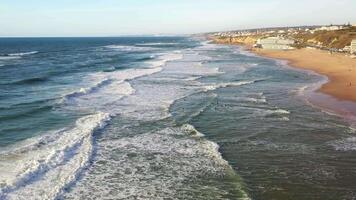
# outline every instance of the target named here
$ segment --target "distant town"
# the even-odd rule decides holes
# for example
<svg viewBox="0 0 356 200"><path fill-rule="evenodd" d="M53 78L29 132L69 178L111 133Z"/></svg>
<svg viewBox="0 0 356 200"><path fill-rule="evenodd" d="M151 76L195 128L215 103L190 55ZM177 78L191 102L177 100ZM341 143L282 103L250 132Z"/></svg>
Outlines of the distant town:
<svg viewBox="0 0 356 200"><path fill-rule="evenodd" d="M354 55L356 54L356 24L347 23L343 25L313 26L286 27L255 29L210 33L209 37L213 38L216 42L223 43L241 44L248 45L258 48L277 50L286 50L300 48L314 48L326 50L332 52L339 52Z"/></svg>

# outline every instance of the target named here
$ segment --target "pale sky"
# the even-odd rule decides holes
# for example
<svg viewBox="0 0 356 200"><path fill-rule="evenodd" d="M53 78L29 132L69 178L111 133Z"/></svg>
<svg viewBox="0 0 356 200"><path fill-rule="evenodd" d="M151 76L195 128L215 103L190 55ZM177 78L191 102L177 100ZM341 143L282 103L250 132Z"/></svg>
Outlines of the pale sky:
<svg viewBox="0 0 356 200"><path fill-rule="evenodd" d="M165 34L185 34L229 30L253 28L283 26L335 24L348 23L346 22L356 23L356 0L0 0L0 36L109 36L132 35Z"/></svg>

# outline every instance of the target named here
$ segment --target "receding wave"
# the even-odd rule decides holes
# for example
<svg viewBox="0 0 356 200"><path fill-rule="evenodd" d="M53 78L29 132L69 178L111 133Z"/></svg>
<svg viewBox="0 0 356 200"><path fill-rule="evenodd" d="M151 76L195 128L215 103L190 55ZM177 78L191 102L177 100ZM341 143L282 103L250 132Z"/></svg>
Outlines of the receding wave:
<svg viewBox="0 0 356 200"><path fill-rule="evenodd" d="M93 153L93 135L94 131L104 127L110 119L109 115L105 113L99 113L92 115L78 119L74 127L69 129L61 130L54 133L35 138L30 139L17 146L10 147L5 150L0 151L1 159L12 161L0 166L0 185L2 186L0 190L0 199L6 199L29 198L36 197L40 199L54 199L61 194L67 185L71 184L88 164Z"/></svg>

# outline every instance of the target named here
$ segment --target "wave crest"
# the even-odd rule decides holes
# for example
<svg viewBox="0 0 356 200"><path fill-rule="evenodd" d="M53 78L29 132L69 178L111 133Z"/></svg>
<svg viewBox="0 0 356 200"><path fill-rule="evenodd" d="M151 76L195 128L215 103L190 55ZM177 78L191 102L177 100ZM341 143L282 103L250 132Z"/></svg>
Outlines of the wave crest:
<svg viewBox="0 0 356 200"><path fill-rule="evenodd" d="M29 55L36 54L39 52L37 51L32 51L28 52L24 52L16 53L6 54L9 56L24 56Z"/></svg>

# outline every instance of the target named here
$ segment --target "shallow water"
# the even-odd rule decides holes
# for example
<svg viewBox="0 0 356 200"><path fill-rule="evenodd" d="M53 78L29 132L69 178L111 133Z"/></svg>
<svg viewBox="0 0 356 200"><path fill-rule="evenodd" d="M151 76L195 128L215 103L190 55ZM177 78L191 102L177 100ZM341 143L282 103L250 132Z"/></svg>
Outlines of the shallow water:
<svg viewBox="0 0 356 200"><path fill-rule="evenodd" d="M237 47L210 44L191 38L103 38L1 39L0 80L0 111L1 115L0 144L0 199L235 199L352 199L356 191L355 178L356 161L353 155L356 148L354 129L337 117L310 106L301 93L301 89L319 82L322 78L314 74L289 69L282 63L248 54Z"/></svg>

